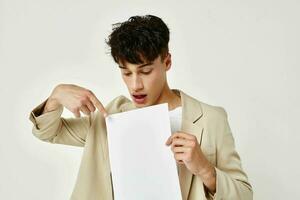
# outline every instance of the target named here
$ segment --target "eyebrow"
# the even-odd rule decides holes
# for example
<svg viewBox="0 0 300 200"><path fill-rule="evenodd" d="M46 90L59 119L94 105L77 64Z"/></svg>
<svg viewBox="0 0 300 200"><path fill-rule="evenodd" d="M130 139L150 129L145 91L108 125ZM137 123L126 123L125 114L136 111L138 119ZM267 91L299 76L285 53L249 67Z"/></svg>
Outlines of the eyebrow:
<svg viewBox="0 0 300 200"><path fill-rule="evenodd" d="M137 67L140 68L153 64L153 62L150 62L148 63L143 64L139 66ZM129 68L119 65L119 68L126 69L127 69Z"/></svg>

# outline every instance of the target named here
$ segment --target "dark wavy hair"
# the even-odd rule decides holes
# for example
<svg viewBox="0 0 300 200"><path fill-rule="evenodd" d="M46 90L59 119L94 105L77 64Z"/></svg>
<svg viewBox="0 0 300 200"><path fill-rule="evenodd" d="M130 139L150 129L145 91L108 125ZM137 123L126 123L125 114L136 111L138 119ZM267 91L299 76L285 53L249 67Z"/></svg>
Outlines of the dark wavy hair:
<svg viewBox="0 0 300 200"><path fill-rule="evenodd" d="M141 64L145 62L150 62L156 59L160 55L162 61L169 51L168 45L169 39L169 29L162 19L156 16L150 15L146 15L144 16L134 16L130 17L127 21L121 23L117 23L113 24L112 32L109 36L105 42L110 46L111 55L116 63L127 61L128 62L134 64Z"/></svg>

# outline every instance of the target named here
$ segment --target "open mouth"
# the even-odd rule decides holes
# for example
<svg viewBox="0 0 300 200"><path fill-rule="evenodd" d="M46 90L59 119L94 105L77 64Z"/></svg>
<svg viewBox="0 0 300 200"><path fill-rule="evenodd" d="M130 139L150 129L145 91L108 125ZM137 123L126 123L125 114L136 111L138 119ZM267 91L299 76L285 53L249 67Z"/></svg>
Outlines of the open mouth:
<svg viewBox="0 0 300 200"><path fill-rule="evenodd" d="M145 102L146 98L147 95L132 95L135 102L140 104Z"/></svg>

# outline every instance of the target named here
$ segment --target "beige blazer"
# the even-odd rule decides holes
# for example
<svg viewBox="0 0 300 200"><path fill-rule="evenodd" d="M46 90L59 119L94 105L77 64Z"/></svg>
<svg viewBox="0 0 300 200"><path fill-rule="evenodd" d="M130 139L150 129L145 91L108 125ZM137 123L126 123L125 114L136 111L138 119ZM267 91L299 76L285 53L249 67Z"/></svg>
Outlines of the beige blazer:
<svg viewBox="0 0 300 200"><path fill-rule="evenodd" d="M206 199L231 200L245 200L252 199L252 188L245 173L242 168L240 158L235 149L234 139L229 126L226 112L222 107L218 107L206 104L195 99L178 89L172 89L181 96L182 108L182 123L181 130L196 136L204 154L211 163L215 166L217 174L216 192L214 196L208 193L203 183L199 177L194 175L183 165L179 165L179 178L182 196L182 200L202 200ZM63 110L63 105L56 110L40 115L47 99L32 110L29 117L33 124L32 132L39 139L46 142L84 147L81 163L75 187L70 198L72 200L113 200L113 192L109 159L106 126L104 117L97 110L89 116L83 116L79 118L67 118L61 117ZM111 101L106 107L109 114L127 111L136 108L133 102L124 96L120 95Z"/></svg>

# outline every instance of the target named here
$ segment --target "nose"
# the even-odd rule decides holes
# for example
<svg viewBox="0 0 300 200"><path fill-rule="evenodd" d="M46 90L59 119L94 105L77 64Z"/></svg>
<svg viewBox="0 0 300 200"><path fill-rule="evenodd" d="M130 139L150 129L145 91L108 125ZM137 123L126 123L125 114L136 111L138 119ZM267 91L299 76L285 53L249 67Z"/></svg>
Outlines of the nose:
<svg viewBox="0 0 300 200"><path fill-rule="evenodd" d="M143 84L142 80L139 76L135 76L133 79L133 88L132 89L137 92L138 91L142 89L143 89Z"/></svg>

